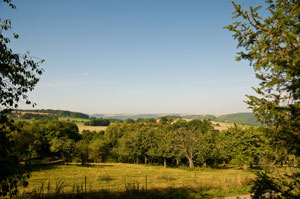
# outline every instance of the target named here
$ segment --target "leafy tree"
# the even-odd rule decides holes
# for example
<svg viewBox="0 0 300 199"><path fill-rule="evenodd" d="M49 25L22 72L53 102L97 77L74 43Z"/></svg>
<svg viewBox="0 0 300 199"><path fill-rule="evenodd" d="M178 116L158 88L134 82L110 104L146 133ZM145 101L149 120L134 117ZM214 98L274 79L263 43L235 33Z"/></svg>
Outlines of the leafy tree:
<svg viewBox="0 0 300 199"><path fill-rule="evenodd" d="M16 124L20 130L17 132L12 132L12 139L16 144L18 150L27 152L23 158L50 157L57 155L61 158L63 154L66 160L70 160L72 151L67 148L74 148L74 143L80 140L81 136L79 133L78 128L75 124L68 122L57 121L51 120L38 120L30 123L25 122L17 122Z"/></svg>
<svg viewBox="0 0 300 199"><path fill-rule="evenodd" d="M118 146L120 137L123 137L125 131L124 129L126 126L119 123L113 123L112 125L108 126L108 127L105 132L105 139L107 140L108 148L109 153L111 157L115 158L115 159L118 163L118 151L116 150Z"/></svg>
<svg viewBox="0 0 300 199"><path fill-rule="evenodd" d="M85 140L81 140L77 142L75 146L75 151L74 155L75 159L78 158L79 158L79 161L80 159L82 165L83 165L87 164L89 155L89 145Z"/></svg>
<svg viewBox="0 0 300 199"><path fill-rule="evenodd" d="M269 0L267 10L270 11L270 15L264 19L259 17L258 10L261 6L254 8L250 7L250 12L241 9L241 6L233 2L233 4L236 10L234 18L240 17L242 21L238 21L231 25L225 27L234 33L233 37L239 41L238 47L243 47L244 51L238 52L237 60L245 59L250 61L256 73L256 76L260 81L259 87L254 89L260 97L256 96L248 96L249 100L247 102L253 110L257 118L264 124L271 128L270 136L274 137L274 144L288 146L289 151L300 154L300 59L300 47L299 43L300 25L300 0Z"/></svg>
<svg viewBox="0 0 300 199"><path fill-rule="evenodd" d="M204 121L197 120L193 120L189 122L187 122L183 120L179 120L174 124L176 136L176 143L181 150L185 155L189 162L189 166L190 168L194 168L194 160L198 157L205 165L207 158L208 160L208 153L209 149L207 145L208 145L206 137L208 133L213 130L213 126L209 120L202 120Z"/></svg>
<svg viewBox="0 0 300 199"><path fill-rule="evenodd" d="M259 96L248 96L249 100L247 102L254 112L258 120L269 128L268 135L272 140L273 146L276 150L284 148L290 153L300 156L300 41L300 0L266 0L268 14L265 18L260 17L258 11L261 7L250 7L249 11L244 9L239 5L233 2L235 8L234 17L240 19L233 24L226 27L229 30L234 32L233 37L238 40L238 47L242 47L242 51L238 53L237 60L249 60L256 73L256 76L260 81L259 87L254 89ZM265 191L257 191L258 186L254 186L255 197L273 198L272 193L278 191L271 187L267 187L271 183L267 183L258 189ZM280 191L276 198L296 198L295 194L299 196L299 192L291 194ZM280 184L284 184L288 183L284 178L275 184L282 188ZM258 180L254 183L257 185L259 180L266 181L262 176L258 176ZM298 174L296 178L292 179L295 185L300 178ZM269 196L263 195L268 192Z"/></svg>
<svg viewBox="0 0 300 199"><path fill-rule="evenodd" d="M125 123L129 124L132 123L136 123L134 122L136 121L131 118L127 118L125 121Z"/></svg>
<svg viewBox="0 0 300 199"><path fill-rule="evenodd" d="M160 118L160 123L163 124L167 124L168 122L168 118L165 116Z"/></svg>
<svg viewBox="0 0 300 199"><path fill-rule="evenodd" d="M89 154L90 158L94 160L94 162L100 162L100 163L105 160L106 155L107 157L108 151L107 142L103 139L98 139L100 138L92 140L89 146Z"/></svg>
<svg viewBox="0 0 300 199"><path fill-rule="evenodd" d="M17 53L13 53L11 49L7 46L10 42L9 38L5 36L4 32L11 29L11 21L7 19L0 18L0 67L0 97L0 104L2 112L9 109L13 107L15 108L18 107L18 103L21 99L26 101L27 104L31 104L26 93L29 91L32 91L39 80L39 76L42 74L42 70L38 65L44 61L37 61L30 57L29 54L21 55ZM15 9L16 7L12 4L10 0L4 0L4 2L8 3L11 8ZM18 34L13 33L14 38L19 38Z"/></svg>
<svg viewBox="0 0 300 199"><path fill-rule="evenodd" d="M24 179L25 174L25 170L24 166L20 164L20 161L15 153L15 144L10 139L10 135L13 126L12 121L7 118L6 113L8 113L10 109L18 107L18 102L23 99L27 104L31 103L26 93L33 90L39 79L39 77L42 73L42 69L38 66L44 60L36 60L30 57L29 54L22 55L15 53L8 47L10 40L5 33L11 29L11 20L0 18L0 163L1 167L0 176L0 197L9 194L11 196L17 194L17 182ZM11 2L11 0L3 0L13 9L17 8ZM19 36L14 33L13 37L17 39Z"/></svg>
<svg viewBox="0 0 300 199"><path fill-rule="evenodd" d="M262 137L262 133L259 131L253 128L243 128L236 125L235 126L228 129L226 134L231 141L230 146L230 147L226 148L230 150L226 152L231 155L231 162L241 166L243 165L245 170L248 166L252 167L253 164L257 164L259 160L260 154L262 152L263 148L264 141Z"/></svg>
<svg viewBox="0 0 300 199"><path fill-rule="evenodd" d="M215 158L216 161L219 161L223 163L223 166L225 166L227 161L228 162L231 158L231 143L232 139L228 135L228 131L223 131L219 132L216 138L215 142L215 146L214 150Z"/></svg>
<svg viewBox="0 0 300 199"><path fill-rule="evenodd" d="M59 137L61 138L54 137L50 142L50 150L51 152L59 154L62 159L62 160L66 161L70 161L74 152L75 148L75 144L74 140L71 139L66 137Z"/></svg>
<svg viewBox="0 0 300 199"><path fill-rule="evenodd" d="M10 121L5 117L1 116L0 131L0 163L1 167L0 172L0 196L6 196L8 193L10 197L18 193L18 183L21 183L24 187L28 184L26 180L29 176L28 172L26 169L26 165L20 163L21 159L20 158L20 152L17 148L15 142L12 141L11 133L13 132L18 133L19 131L15 124Z"/></svg>
<svg viewBox="0 0 300 199"><path fill-rule="evenodd" d="M138 163L139 162L139 158L142 154L140 148L139 135L138 137L139 132L137 131L127 131L123 137L120 140L118 147L118 155L119 155L124 159L130 160L134 162L134 163Z"/></svg>
<svg viewBox="0 0 300 199"><path fill-rule="evenodd" d="M173 131L169 131L167 128L163 128L156 131L155 132L155 139L156 141L154 147L151 147L149 153L153 156L157 156L163 159L164 164L163 164L165 169L167 166L167 159L177 156L175 154L180 152L177 150L176 149L176 140Z"/></svg>

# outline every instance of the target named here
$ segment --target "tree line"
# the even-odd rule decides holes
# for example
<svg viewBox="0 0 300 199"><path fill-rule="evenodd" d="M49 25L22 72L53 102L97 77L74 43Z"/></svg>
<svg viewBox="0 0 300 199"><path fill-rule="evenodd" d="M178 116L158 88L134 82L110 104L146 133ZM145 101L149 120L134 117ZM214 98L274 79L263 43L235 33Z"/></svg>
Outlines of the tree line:
<svg viewBox="0 0 300 199"><path fill-rule="evenodd" d="M216 166L229 163L235 164L245 168L260 164L267 166L271 163L284 164L297 164L298 159L288 156L283 152L274 151L268 143L269 139L265 135L265 130L263 127L259 128L248 127L246 128L236 125L224 131L215 130L210 120L193 120L188 122L184 120L178 120L175 122L153 122L155 121L128 123L111 123L105 131L98 132L85 130L80 134L75 123L53 120L38 120L30 122L16 121L14 124L16 130L12 131L11 135L20 153L20 159L27 161L38 158L49 158L53 160L75 161L84 164L91 162L118 162L131 163L160 164L166 167L168 166L177 167L181 165L186 165L193 169L196 166Z"/></svg>
<svg viewBox="0 0 300 199"><path fill-rule="evenodd" d="M89 119L89 115L79 112L74 112L65 110L61 110L45 109L38 109L28 110L16 109L14 110L18 113L25 112L29 112L44 113L51 114L57 117L69 117L76 118Z"/></svg>

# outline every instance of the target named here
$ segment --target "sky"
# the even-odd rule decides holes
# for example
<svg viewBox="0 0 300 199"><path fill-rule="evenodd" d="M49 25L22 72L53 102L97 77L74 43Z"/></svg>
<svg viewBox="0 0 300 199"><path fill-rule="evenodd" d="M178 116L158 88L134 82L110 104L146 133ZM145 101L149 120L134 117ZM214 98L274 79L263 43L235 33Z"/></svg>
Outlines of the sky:
<svg viewBox="0 0 300 199"><path fill-rule="evenodd" d="M233 7L229 0L89 0L53 0L49 1L31 0L13 0L18 9L13 10L1 1L0 6L1 17L12 19L12 29L10 33L17 32L21 37L17 40L12 39L10 45L13 51L23 54L29 50L31 56L47 60L41 67L45 70L33 92L29 93L29 99L37 104L36 108L69 110L92 114L96 113L109 114L166 113L197 114L222 114L251 111L243 101L247 99L245 95L255 95L251 87L258 85L253 69L247 61L236 62L237 43L232 37L230 32L222 28L234 22L232 18ZM241 0L235 2L245 4L246 7L263 3L261 0ZM20 108L27 109L33 108L20 101Z"/></svg>

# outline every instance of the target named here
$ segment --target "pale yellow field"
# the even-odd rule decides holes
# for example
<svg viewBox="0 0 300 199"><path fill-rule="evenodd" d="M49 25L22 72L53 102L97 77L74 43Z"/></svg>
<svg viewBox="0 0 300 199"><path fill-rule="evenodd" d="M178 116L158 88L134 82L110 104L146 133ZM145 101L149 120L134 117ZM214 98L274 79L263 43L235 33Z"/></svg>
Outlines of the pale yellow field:
<svg viewBox="0 0 300 199"><path fill-rule="evenodd" d="M79 132L82 132L84 130L94 131L99 132L97 131L102 131L103 130L104 132L107 127L108 126L78 126L79 130Z"/></svg>
<svg viewBox="0 0 300 199"><path fill-rule="evenodd" d="M225 130L226 130L234 125L232 124L223 123L219 122L211 121L215 129L220 131Z"/></svg>

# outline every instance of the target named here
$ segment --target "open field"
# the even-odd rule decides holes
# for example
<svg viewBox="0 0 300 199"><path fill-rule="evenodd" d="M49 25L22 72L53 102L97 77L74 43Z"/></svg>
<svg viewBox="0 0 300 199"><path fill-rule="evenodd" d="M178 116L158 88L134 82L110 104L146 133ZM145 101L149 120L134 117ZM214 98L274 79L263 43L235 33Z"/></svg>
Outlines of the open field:
<svg viewBox="0 0 300 199"><path fill-rule="evenodd" d="M78 127L83 126L84 126L84 122L86 122L90 120L88 119L79 118L65 117L59 117L58 120L61 121L66 121L75 123Z"/></svg>
<svg viewBox="0 0 300 199"><path fill-rule="evenodd" d="M104 132L105 130L107 127L108 126L78 126L79 130L79 132L82 132L84 130L94 131L98 132L103 130Z"/></svg>
<svg viewBox="0 0 300 199"><path fill-rule="evenodd" d="M79 130L79 132L82 132L84 130L96 131L96 132L104 130L108 127L104 126L86 126L85 127L84 122L89 121L89 119L76 118L68 117L60 117L59 120L62 121L69 121L74 123L78 126Z"/></svg>
<svg viewBox="0 0 300 199"><path fill-rule="evenodd" d="M27 113L34 114L45 115L49 115L49 113L35 112L31 111L33 112L29 111L18 111L19 114L20 112L20 115L23 115ZM18 112L16 111L12 111L12 113L16 113Z"/></svg>
<svg viewBox="0 0 300 199"><path fill-rule="evenodd" d="M226 130L234 125L231 123L225 123L219 122L211 121L215 129L220 131L225 130Z"/></svg>
<svg viewBox="0 0 300 199"><path fill-rule="evenodd" d="M183 189L202 191L211 196L223 196L243 194L247 194L249 190L250 179L254 178L254 174L249 171L246 171L233 168L216 169L206 168L196 168L195 170L191 170L184 168L164 168L160 166L151 166L115 163L106 163L102 164L94 164L89 166L69 165L60 165L43 167L33 172L29 181L29 186L20 192L30 192L39 188L48 186L50 181L50 187L54 188L59 183L64 183L64 193L72 192L76 186L83 186L86 175L86 183L87 191L95 193L104 190L110 192L125 192L129 189L148 191L162 189Z"/></svg>

